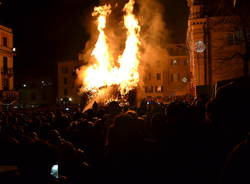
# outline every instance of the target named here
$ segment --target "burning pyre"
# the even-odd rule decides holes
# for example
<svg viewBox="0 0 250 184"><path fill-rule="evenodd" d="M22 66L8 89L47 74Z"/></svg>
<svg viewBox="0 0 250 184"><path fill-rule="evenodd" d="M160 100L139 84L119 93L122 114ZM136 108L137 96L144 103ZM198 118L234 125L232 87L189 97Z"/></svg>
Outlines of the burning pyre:
<svg viewBox="0 0 250 184"><path fill-rule="evenodd" d="M92 16L97 17L97 28L99 33L98 38L93 49L91 53L91 57L94 57L95 63L87 67L83 68L78 71L78 77L81 81L82 85L81 90L82 93L87 92L91 95L93 101L104 100L106 101L111 99L114 100L118 97L114 91L118 91L122 95L126 95L131 90L138 86L139 78L139 74L138 69L140 58L139 48L140 44L140 27L138 21L133 13L135 1L133 0L129 0L129 2L124 6L123 11L124 12L123 21L124 26L126 29L126 38L125 47L122 53L115 62L115 60L110 51L107 39L108 38L105 32L107 18L111 13L111 5L106 5L95 7Z"/></svg>

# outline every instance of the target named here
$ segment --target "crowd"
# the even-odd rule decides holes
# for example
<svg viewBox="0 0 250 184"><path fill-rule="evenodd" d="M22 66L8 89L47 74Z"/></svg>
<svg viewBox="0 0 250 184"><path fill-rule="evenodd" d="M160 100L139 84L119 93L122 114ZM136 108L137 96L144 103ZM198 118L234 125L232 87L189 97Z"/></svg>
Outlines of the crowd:
<svg viewBox="0 0 250 184"><path fill-rule="evenodd" d="M92 183L192 183L206 184L215 183L223 184L234 183L249 183L250 170L249 153L250 93L249 83L245 81L236 81L219 89L215 97L211 99L200 97L193 101L177 98L172 102L168 104L142 102L139 108L127 106L121 107L118 102L111 102L105 106L95 103L92 108L84 112L74 109L66 110L18 111L0 113L0 161L1 165L13 165L17 167L16 171L0 173L0 183L30 183L47 184L60 183L65 184ZM58 166L58 171L52 172L54 165Z"/></svg>

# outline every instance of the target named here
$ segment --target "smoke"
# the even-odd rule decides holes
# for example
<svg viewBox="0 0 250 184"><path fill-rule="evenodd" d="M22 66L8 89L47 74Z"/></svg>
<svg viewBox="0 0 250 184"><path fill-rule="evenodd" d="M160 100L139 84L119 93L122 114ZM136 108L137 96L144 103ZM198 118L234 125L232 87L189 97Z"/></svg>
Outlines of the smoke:
<svg viewBox="0 0 250 184"><path fill-rule="evenodd" d="M139 7L139 11L138 16L142 30L141 33L141 38L143 42L143 46L146 47L147 45L151 45L155 47L159 47L164 48L165 45L167 41L167 30L166 25L163 19L163 15L165 14L163 4L160 3L160 1L154 0L155 1L149 0L140 0L138 1Z"/></svg>
<svg viewBox="0 0 250 184"><path fill-rule="evenodd" d="M121 55L125 45L126 35L126 31L124 27L123 20L123 14L124 16L123 8L124 6L127 2L127 0L101 0L99 4L100 5L110 4L112 8L112 12L107 18L107 24L105 30L106 35L108 35L107 40L107 41L109 48L110 53L113 57L114 61L118 60L119 55ZM84 60L88 62L89 65L91 65L95 62L91 56L91 53L95 45L95 43L97 39L98 33L95 22L96 21L96 17L87 17L89 18L91 22L87 21L89 34L90 34L90 39L86 42L84 50Z"/></svg>
<svg viewBox="0 0 250 184"><path fill-rule="evenodd" d="M140 38L141 43L140 46L140 54L141 56L139 69L140 75L140 79L141 85L143 81L145 71L149 70L154 65L159 61L163 62L167 56L166 46L168 38L168 32L165 23L163 19L164 11L164 7L159 0L136 0L136 3L134 12L139 21L141 27ZM124 50L126 38L126 30L124 26L123 19L124 14L123 9L124 5L129 1L127 0L101 0L99 5L110 4L112 8L112 13L108 16L105 31L110 52L113 57L114 61L118 61L118 57L121 55L123 50ZM98 36L98 32L96 28L96 24L93 24L95 17L91 18L92 23L87 23L89 24L90 38L86 44L84 50L84 60L88 62L88 65L92 65L95 62L91 54ZM89 66L84 66L80 71L84 71ZM101 97L100 99L96 97L94 100L101 101ZM83 74L85 72L79 72ZM114 63L117 65L119 63Z"/></svg>
<svg viewBox="0 0 250 184"><path fill-rule="evenodd" d="M141 63L142 67L146 63L152 63L157 60L163 60L162 56L166 56L166 51L165 47L168 40L168 31L165 23L163 19L164 11L164 6L161 2L161 0L136 0L136 5L135 12L141 26L141 41L142 61ZM107 40L109 46L110 52L114 59L116 62L118 57L124 49L126 37L126 31L123 24L123 18L124 12L122 11L124 6L129 0L101 0L99 5L110 4L112 7L112 12L107 19L107 25L105 31L108 35ZM95 21L95 17L91 17L92 24L88 23L88 28L90 33L90 37L89 41L85 44L84 55L85 53L84 60L87 61L90 65L93 64L93 57L91 57L91 52L94 46L97 39L98 33L96 26L93 22Z"/></svg>
<svg viewBox="0 0 250 184"><path fill-rule="evenodd" d="M160 0L140 0L138 1L139 9L138 17L141 27L141 44L142 48L141 57L141 63L140 70L142 77L144 74L144 72L154 65L155 65L157 61L162 61L162 63L167 55L166 46L168 39L168 31L166 25L166 24L163 19L163 15L165 14L164 10L164 6L165 5L161 4Z"/></svg>

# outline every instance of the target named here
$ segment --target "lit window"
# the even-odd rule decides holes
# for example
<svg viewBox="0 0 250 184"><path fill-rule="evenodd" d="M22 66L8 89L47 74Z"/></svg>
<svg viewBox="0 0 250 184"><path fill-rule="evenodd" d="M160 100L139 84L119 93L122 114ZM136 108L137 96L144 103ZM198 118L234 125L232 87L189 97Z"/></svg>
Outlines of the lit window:
<svg viewBox="0 0 250 184"><path fill-rule="evenodd" d="M177 65L177 60L172 60L172 65Z"/></svg>
<svg viewBox="0 0 250 184"><path fill-rule="evenodd" d="M163 92L163 86L155 86L155 92L159 93Z"/></svg>

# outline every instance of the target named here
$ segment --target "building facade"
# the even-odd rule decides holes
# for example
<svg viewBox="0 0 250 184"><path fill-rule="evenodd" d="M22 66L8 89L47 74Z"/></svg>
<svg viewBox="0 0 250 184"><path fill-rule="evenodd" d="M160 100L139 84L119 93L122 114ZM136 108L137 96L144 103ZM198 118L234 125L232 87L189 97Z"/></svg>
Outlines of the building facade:
<svg viewBox="0 0 250 184"><path fill-rule="evenodd" d="M36 78L28 79L29 82L25 82L20 86L18 90L19 92L19 107L22 108L26 108L43 107L47 107L51 106L55 104L54 90L54 86L51 80L51 79L40 78L38 77Z"/></svg>
<svg viewBox="0 0 250 184"><path fill-rule="evenodd" d="M76 71L76 69L83 65L83 61L81 60L76 60L74 61L61 61L58 63L58 67L57 88L58 88L57 93L57 100L59 103L63 103L80 104L81 102L81 96L79 95L79 91L80 87L76 83L77 76Z"/></svg>
<svg viewBox="0 0 250 184"><path fill-rule="evenodd" d="M13 55L14 57L13 48L13 36L12 29L8 28L4 26L0 25L0 68L1 72L0 77L0 100L1 104L0 105L0 109L5 108L12 104L13 103L17 100L18 94L14 89L14 83L13 62Z"/></svg>
<svg viewBox="0 0 250 184"><path fill-rule="evenodd" d="M243 70L244 62L241 56L245 50L246 43L250 41L249 24L243 25L240 18L234 11L234 3L225 2L221 1L221 4L216 1L200 0L188 0L188 5L190 10L190 14L188 22L187 41L188 46L191 76L191 90L192 94L197 95L198 89L204 86L209 94L209 89L219 81L242 77L243 75ZM243 29L246 29L246 38L243 37Z"/></svg>
<svg viewBox="0 0 250 184"><path fill-rule="evenodd" d="M167 100L169 97L185 95L189 93L189 64L186 53L186 49L185 44L168 44L164 52L159 53L162 57L159 59L145 64L145 68L142 76L144 76L141 83L137 90L137 101L139 102L144 99L148 99L163 100Z"/></svg>

